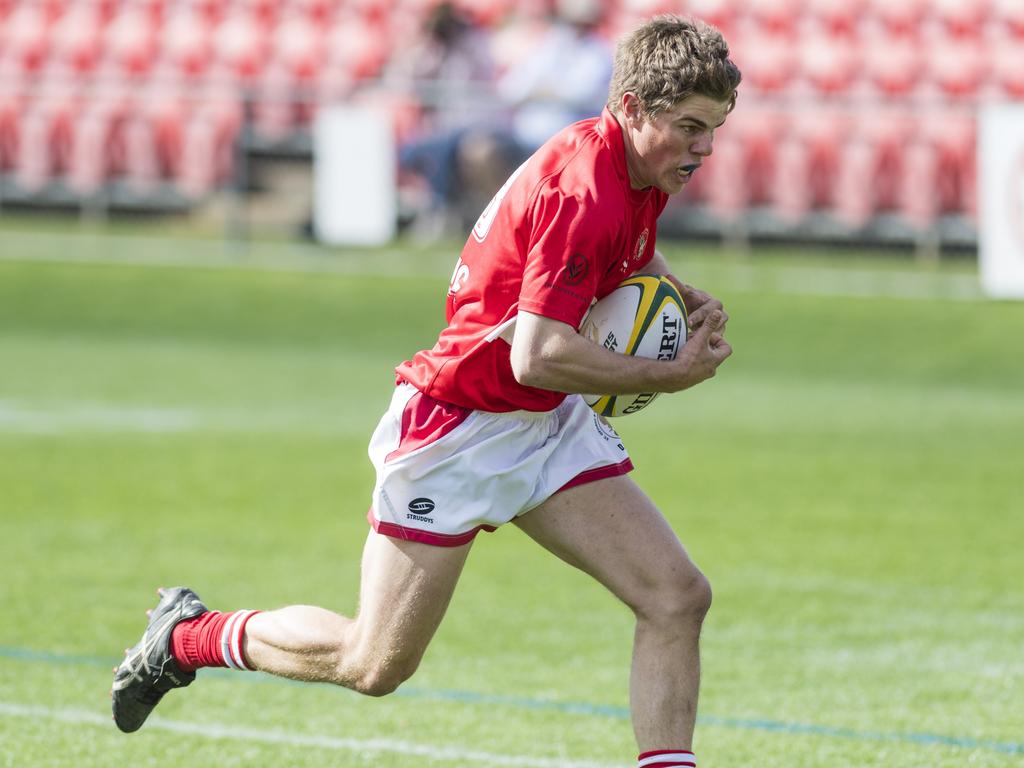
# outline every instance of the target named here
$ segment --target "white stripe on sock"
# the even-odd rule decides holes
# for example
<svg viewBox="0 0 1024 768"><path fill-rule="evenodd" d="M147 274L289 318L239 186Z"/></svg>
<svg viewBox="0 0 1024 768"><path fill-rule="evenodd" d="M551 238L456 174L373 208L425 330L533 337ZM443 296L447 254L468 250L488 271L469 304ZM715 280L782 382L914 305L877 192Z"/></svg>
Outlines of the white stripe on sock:
<svg viewBox="0 0 1024 768"><path fill-rule="evenodd" d="M252 671L245 661L241 647L242 635L245 622L255 611L250 610L238 611L237 620L232 623L231 635L229 645L229 649L238 668L245 671Z"/></svg>
<svg viewBox="0 0 1024 768"><path fill-rule="evenodd" d="M243 669L237 665L234 660L231 652L230 643L231 634L233 627L239 618L240 612L235 612L230 618L223 628L220 640L221 650L223 660L228 667L237 670Z"/></svg>
<svg viewBox="0 0 1024 768"><path fill-rule="evenodd" d="M650 756L639 761L638 762L637 768L645 768L645 766L654 765L662 763L673 764L684 766L696 766L696 760L694 754L690 752L681 752L677 753L667 753Z"/></svg>

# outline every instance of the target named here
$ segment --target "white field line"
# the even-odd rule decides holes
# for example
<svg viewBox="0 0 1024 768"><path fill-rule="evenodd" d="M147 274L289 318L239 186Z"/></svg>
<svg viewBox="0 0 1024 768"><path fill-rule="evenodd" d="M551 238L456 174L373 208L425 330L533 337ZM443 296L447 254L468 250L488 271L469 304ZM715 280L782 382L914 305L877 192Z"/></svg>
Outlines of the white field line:
<svg viewBox="0 0 1024 768"><path fill-rule="evenodd" d="M199 430L205 424L202 415L193 410L177 408L165 408L109 404L62 402L56 407L30 404L0 399L0 433L47 434L57 434L77 432L96 432L179 433Z"/></svg>
<svg viewBox="0 0 1024 768"><path fill-rule="evenodd" d="M451 746L441 746L386 739L364 739L295 733L286 731L261 729L213 723L193 723L153 717L146 724L146 730L159 730L208 739L314 748L344 752L398 754L456 764L477 764L523 768L620 768L612 764L483 752ZM0 716L39 719L68 724L104 727L116 733L115 727L110 718L88 710L0 702Z"/></svg>
<svg viewBox="0 0 1024 768"><path fill-rule="evenodd" d="M458 256L454 251L449 257L434 250L414 254L400 247L347 250L341 254L298 243L254 244L250 250L222 241L206 239L182 239L121 235L110 237L91 233L71 234L8 232L2 235L4 242L21 241L23 248L0 248L0 260L142 266L235 269L292 273L330 273L370 277L396 276L444 278ZM686 265L685 257L676 267L687 280L698 284L711 275L734 291L808 296L975 301L984 299L977 274L959 274L897 269L835 268L718 263L710 267L705 264ZM47 242L67 240L67 247L57 249L46 246Z"/></svg>

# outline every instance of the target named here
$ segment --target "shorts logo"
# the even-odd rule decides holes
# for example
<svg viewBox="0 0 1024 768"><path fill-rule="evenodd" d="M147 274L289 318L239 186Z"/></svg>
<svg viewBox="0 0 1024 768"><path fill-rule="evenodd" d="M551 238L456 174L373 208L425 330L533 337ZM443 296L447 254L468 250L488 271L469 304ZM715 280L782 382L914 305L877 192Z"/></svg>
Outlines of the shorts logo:
<svg viewBox="0 0 1024 768"><path fill-rule="evenodd" d="M565 281L566 285L579 285L587 275L590 270L590 263L582 253L574 253L565 266Z"/></svg>
<svg viewBox="0 0 1024 768"><path fill-rule="evenodd" d="M611 425L602 417L594 412L593 417L594 425L601 436L605 441L614 443L619 450L626 451L620 437Z"/></svg>
<svg viewBox="0 0 1024 768"><path fill-rule="evenodd" d="M409 511L417 515L427 515L435 509L435 504L433 500L424 497L420 497L409 502L408 507Z"/></svg>

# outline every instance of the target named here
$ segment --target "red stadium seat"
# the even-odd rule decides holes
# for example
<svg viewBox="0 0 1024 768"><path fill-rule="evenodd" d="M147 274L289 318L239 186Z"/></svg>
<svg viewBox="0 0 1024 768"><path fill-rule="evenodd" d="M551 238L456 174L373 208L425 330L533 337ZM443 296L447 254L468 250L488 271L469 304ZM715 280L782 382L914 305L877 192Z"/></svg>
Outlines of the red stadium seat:
<svg viewBox="0 0 1024 768"><path fill-rule="evenodd" d="M78 4L72 6L58 19L50 33L52 51L51 58L56 58L77 72L90 72L101 58L103 48L102 33L102 20L99 7L91 4Z"/></svg>
<svg viewBox="0 0 1024 768"><path fill-rule="evenodd" d="M287 138L296 126L297 105L294 100L301 95L296 93L294 78L281 66L268 67L261 76L255 89L255 102L253 106L253 127L258 137L264 140L277 141Z"/></svg>
<svg viewBox="0 0 1024 768"><path fill-rule="evenodd" d="M904 97L914 92L923 78L923 54L919 45L911 39L882 34L869 36L862 41L863 59L863 69L868 83L880 95L892 98Z"/></svg>
<svg viewBox="0 0 1024 768"><path fill-rule="evenodd" d="M241 82L249 82L256 78L262 70L268 56L267 32L254 15L232 10L213 31L214 54L217 60L233 78Z"/></svg>
<svg viewBox="0 0 1024 768"><path fill-rule="evenodd" d="M743 87L759 94L775 94L783 92L794 82L797 68L796 48L792 40L777 34L763 35L746 33L737 35L730 48L731 56L743 73Z"/></svg>
<svg viewBox="0 0 1024 768"><path fill-rule="evenodd" d="M946 34L957 37L973 39L981 39L985 24L989 17L991 10L989 0L931 0L931 9L934 16L942 25Z"/></svg>
<svg viewBox="0 0 1024 768"><path fill-rule="evenodd" d="M1018 40L1024 40L1024 4L1018 0L992 0L992 18L1003 31Z"/></svg>
<svg viewBox="0 0 1024 768"><path fill-rule="evenodd" d="M813 210L830 209L834 207L841 152L846 143L850 127L850 117L842 111L822 108L800 115L792 124L779 145L773 186L774 202L780 218L787 222L797 223Z"/></svg>
<svg viewBox="0 0 1024 768"><path fill-rule="evenodd" d="M782 112L772 109L761 108L736 113L729 117L729 122L717 133L716 142L723 139L736 141L736 146L731 151L737 151L742 164L744 197L747 205L766 205L772 202L778 159L778 149L781 138L790 130L790 118Z"/></svg>
<svg viewBox="0 0 1024 768"><path fill-rule="evenodd" d="M749 0L744 4L745 16L753 21L758 27L762 34L781 35L792 35L796 33L800 22L803 18L802 7L802 0Z"/></svg>
<svg viewBox="0 0 1024 768"><path fill-rule="evenodd" d="M25 98L23 94L15 90L0 89L0 172L8 172L14 168L19 136L19 116L25 112Z"/></svg>
<svg viewBox="0 0 1024 768"><path fill-rule="evenodd" d="M241 121L239 105L218 98L212 101L199 104L184 127L182 135L180 164L176 170L175 181L179 190L189 197L201 197L209 193L229 178L233 162L234 143L237 137Z"/></svg>
<svg viewBox="0 0 1024 768"><path fill-rule="evenodd" d="M149 71L158 56L158 42L152 17L142 5L126 4L112 20L106 30L105 45L108 56L115 69L130 75L142 75Z"/></svg>
<svg viewBox="0 0 1024 768"><path fill-rule="evenodd" d="M331 20L338 4L332 0L294 0L292 8L296 13L295 17L288 11L283 18L303 18L315 24L326 26Z"/></svg>
<svg viewBox="0 0 1024 768"><path fill-rule="evenodd" d="M987 75L987 61L979 41L970 41L953 38L939 38L932 41L926 55L927 76L943 97L961 98L974 96L982 86Z"/></svg>
<svg viewBox="0 0 1024 768"><path fill-rule="evenodd" d="M186 124L182 138L182 154L180 167L176 179L176 185L183 194L189 197L201 197L213 191L218 180L217 145L216 127L206 116L198 115Z"/></svg>
<svg viewBox="0 0 1024 768"><path fill-rule="evenodd" d="M211 22L198 7L184 7L176 10L166 20L161 30L163 60L175 71L191 76L195 76L205 71L209 64L212 53L211 36Z"/></svg>
<svg viewBox="0 0 1024 768"><path fill-rule="evenodd" d="M851 227L864 226L874 214L896 211L900 206L900 191L904 150L915 134L917 125L909 109L896 107L874 110L870 114L852 119L848 136L840 152L833 208L836 218Z"/></svg>
<svg viewBox="0 0 1024 768"><path fill-rule="evenodd" d="M391 53L390 42L386 29L367 20L349 17L339 19L328 33L326 45L330 57L327 66L341 66L356 81L368 80L379 74Z"/></svg>
<svg viewBox="0 0 1024 768"><path fill-rule="evenodd" d="M973 217L976 213L976 197L975 122L971 110L957 111L939 109L928 113L921 118L919 130L914 139L905 149L904 171L900 193L900 206L904 217L920 230L930 228L940 214L959 214Z"/></svg>
<svg viewBox="0 0 1024 768"><path fill-rule="evenodd" d="M233 0L233 10L244 13L255 20L266 29L273 27L280 21L285 20L286 16L279 16L279 11L284 4L281 0Z"/></svg>
<svg viewBox="0 0 1024 768"><path fill-rule="evenodd" d="M702 191L712 212L725 224L735 223L739 219L749 205L749 199L742 147L737 139L723 135L716 140L716 152L704 161L704 166L697 172L701 177Z"/></svg>
<svg viewBox="0 0 1024 768"><path fill-rule="evenodd" d="M189 113L187 101L182 92L153 84L152 90L142 96L135 111L152 126L158 168L161 178L169 178L177 175L181 171L183 136ZM126 153L126 163L131 164L134 158ZM132 173L132 169L128 167L127 172Z"/></svg>
<svg viewBox="0 0 1024 768"><path fill-rule="evenodd" d="M75 124L69 160L65 175L65 179L69 188L80 195L89 195L99 191L108 180L112 164L112 144L116 117L113 110L107 105L100 103L87 110Z"/></svg>
<svg viewBox="0 0 1024 768"><path fill-rule="evenodd" d="M799 68L803 79L815 91L822 94L841 95L850 91L860 72L859 49L850 39L843 37L822 37L809 40L799 49Z"/></svg>
<svg viewBox="0 0 1024 768"><path fill-rule="evenodd" d="M145 114L136 113L128 118L123 124L123 179L131 190L141 193L145 193L152 190L161 182L162 174L157 132L153 123Z"/></svg>
<svg viewBox="0 0 1024 768"><path fill-rule="evenodd" d="M45 9L42 5L34 3L21 3L11 11L0 30L0 53L26 71L35 71L40 69L48 54L49 48L49 20Z"/></svg>
<svg viewBox="0 0 1024 768"><path fill-rule="evenodd" d="M807 0L804 12L820 33L830 37L855 37L866 14L867 0Z"/></svg>
<svg viewBox="0 0 1024 768"><path fill-rule="evenodd" d="M868 11L869 16L878 22L888 34L915 37L919 34L922 23L928 11L929 0L870 0Z"/></svg>
<svg viewBox="0 0 1024 768"><path fill-rule="evenodd" d="M14 166L14 175L19 186L30 192L38 192L60 172L67 153L68 135L73 124L68 105L59 101L45 99L31 105L20 117L18 127L18 138Z"/></svg>
<svg viewBox="0 0 1024 768"><path fill-rule="evenodd" d="M307 86L318 78L325 58L325 41L322 27L318 27L309 18L297 17L283 22L275 29L273 37L273 62L279 66L292 78L299 83Z"/></svg>
<svg viewBox="0 0 1024 768"><path fill-rule="evenodd" d="M719 28L731 43L730 33L736 28L740 15L741 4L735 0L687 0L684 5L685 12Z"/></svg>
<svg viewBox="0 0 1024 768"><path fill-rule="evenodd" d="M1024 39L1017 41L1008 40L989 48L990 57L989 61L990 83L993 87L993 95L997 98L1008 98L1018 100L1024 100Z"/></svg>
<svg viewBox="0 0 1024 768"><path fill-rule="evenodd" d="M735 220L747 207L771 203L780 137L787 133L787 118L774 110L760 109L737 110L715 137L715 151L695 178L700 180L698 193L706 200L718 217L726 221Z"/></svg>

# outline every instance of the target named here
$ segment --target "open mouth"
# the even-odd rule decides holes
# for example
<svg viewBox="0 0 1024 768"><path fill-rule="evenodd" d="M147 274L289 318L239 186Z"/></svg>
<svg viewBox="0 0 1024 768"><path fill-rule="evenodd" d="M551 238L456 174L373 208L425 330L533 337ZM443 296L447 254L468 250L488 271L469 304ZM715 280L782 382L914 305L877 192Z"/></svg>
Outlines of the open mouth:
<svg viewBox="0 0 1024 768"><path fill-rule="evenodd" d="M696 170L700 167L700 163L698 163L681 166L677 169L678 173L686 179L689 179Z"/></svg>

